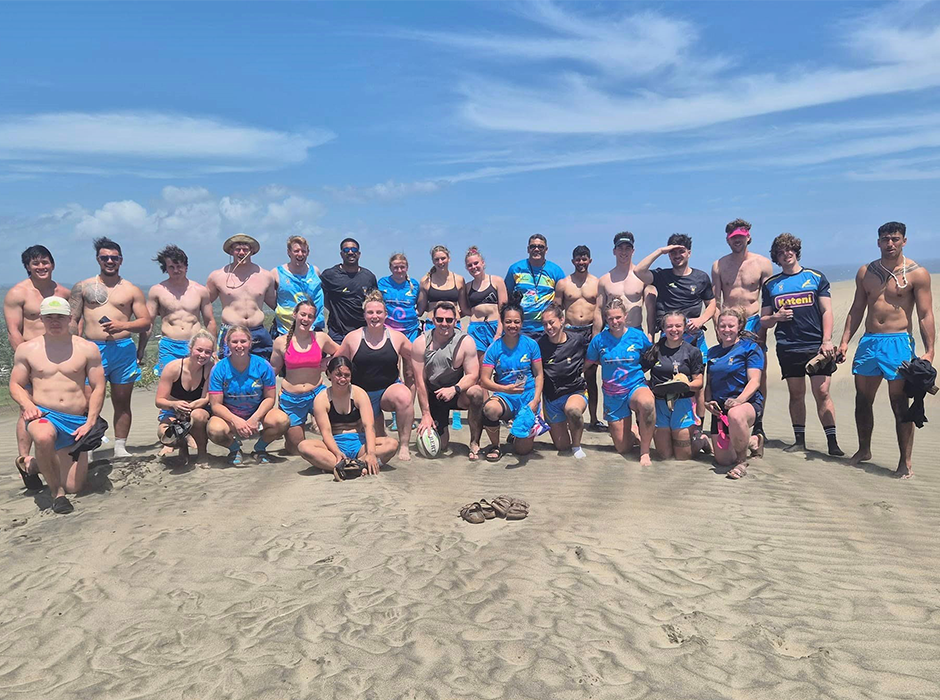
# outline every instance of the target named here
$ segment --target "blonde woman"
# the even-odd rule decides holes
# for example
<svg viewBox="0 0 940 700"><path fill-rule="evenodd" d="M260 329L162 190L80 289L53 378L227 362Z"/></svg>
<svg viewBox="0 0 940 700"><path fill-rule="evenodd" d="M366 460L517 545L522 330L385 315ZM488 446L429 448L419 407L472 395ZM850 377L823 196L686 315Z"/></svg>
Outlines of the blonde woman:
<svg viewBox="0 0 940 700"><path fill-rule="evenodd" d="M442 245L437 245L430 250L433 265L421 281L416 313L420 316L426 312L432 313L437 304L442 301L449 301L459 306L461 316L466 315L461 299L465 284L464 279L449 270L450 254L449 249Z"/></svg>
<svg viewBox="0 0 940 700"><path fill-rule="evenodd" d="M485 261L477 246L470 246L465 255L465 265L472 278L471 282L463 287L462 306L467 309L469 317L468 333L475 342L480 360L487 349L502 334L502 328L499 309L509 301L505 283L502 277L487 274Z"/></svg>
<svg viewBox="0 0 940 700"><path fill-rule="evenodd" d="M387 312L386 327L402 332L412 343L420 334L420 325L418 319L417 306L420 290L420 284L413 278L409 276L409 263L404 253L394 253L389 260L389 269L392 274L378 279L378 289L384 296Z"/></svg>

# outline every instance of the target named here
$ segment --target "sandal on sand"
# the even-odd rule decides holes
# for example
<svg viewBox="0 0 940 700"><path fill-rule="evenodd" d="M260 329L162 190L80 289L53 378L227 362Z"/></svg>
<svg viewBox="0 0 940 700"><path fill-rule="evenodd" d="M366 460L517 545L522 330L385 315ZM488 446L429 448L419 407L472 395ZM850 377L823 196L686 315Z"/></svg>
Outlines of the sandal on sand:
<svg viewBox="0 0 940 700"><path fill-rule="evenodd" d="M505 514L506 520L520 520L526 518L528 514L528 509L514 503Z"/></svg>
<svg viewBox="0 0 940 700"><path fill-rule="evenodd" d="M727 478L735 480L741 479L747 475L747 464L738 464L728 472L726 476Z"/></svg>
<svg viewBox="0 0 940 700"><path fill-rule="evenodd" d="M31 457L18 456L15 461L16 466L20 474L26 489L31 490L41 490L44 486L39 474L29 474L27 459L36 459Z"/></svg>
<svg viewBox="0 0 940 700"><path fill-rule="evenodd" d="M505 518L507 513L513 504L512 499L506 496L498 496L492 500L491 504L494 509L497 516Z"/></svg>
<svg viewBox="0 0 940 700"><path fill-rule="evenodd" d="M475 450L470 450L468 453L468 460L472 462L478 461L480 458L480 450L479 449Z"/></svg>
<svg viewBox="0 0 940 700"><path fill-rule="evenodd" d="M497 517L495 509L492 504L485 500L486 499L482 499L478 502L485 519L492 519Z"/></svg>
<svg viewBox="0 0 940 700"><path fill-rule="evenodd" d="M362 475L364 464L357 459L347 459L337 464L334 468L334 477L336 481L344 481L354 479Z"/></svg>
<svg viewBox="0 0 940 700"><path fill-rule="evenodd" d="M60 496L53 499L52 509L54 513L61 514L66 514L71 513L75 508L66 496Z"/></svg>
<svg viewBox="0 0 940 700"><path fill-rule="evenodd" d="M496 462L500 460L502 456L502 453L498 445L491 445L484 450L483 454L486 460L490 462Z"/></svg>
<svg viewBox="0 0 940 700"><path fill-rule="evenodd" d="M463 507L460 511L460 516L466 521L473 524L480 524L485 522L486 518L479 502L474 502Z"/></svg>

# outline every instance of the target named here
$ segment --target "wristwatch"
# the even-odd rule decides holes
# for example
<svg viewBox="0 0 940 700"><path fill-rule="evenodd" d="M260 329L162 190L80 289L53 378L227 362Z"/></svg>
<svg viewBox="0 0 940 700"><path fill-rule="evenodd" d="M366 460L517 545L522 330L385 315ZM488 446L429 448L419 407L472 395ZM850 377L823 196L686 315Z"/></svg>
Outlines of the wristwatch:
<svg viewBox="0 0 940 700"><path fill-rule="evenodd" d="M460 386L458 385L454 385L455 394L458 396L460 395L462 391Z"/></svg>

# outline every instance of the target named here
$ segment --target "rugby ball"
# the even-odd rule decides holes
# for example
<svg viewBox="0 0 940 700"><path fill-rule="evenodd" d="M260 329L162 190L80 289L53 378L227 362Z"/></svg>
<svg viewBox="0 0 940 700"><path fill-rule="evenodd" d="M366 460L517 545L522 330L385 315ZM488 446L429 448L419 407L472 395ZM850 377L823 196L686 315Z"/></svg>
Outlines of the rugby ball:
<svg viewBox="0 0 940 700"><path fill-rule="evenodd" d="M416 439L416 444L417 452L423 457L427 459L434 459L441 453L441 439L439 433L433 428L426 431L418 432Z"/></svg>

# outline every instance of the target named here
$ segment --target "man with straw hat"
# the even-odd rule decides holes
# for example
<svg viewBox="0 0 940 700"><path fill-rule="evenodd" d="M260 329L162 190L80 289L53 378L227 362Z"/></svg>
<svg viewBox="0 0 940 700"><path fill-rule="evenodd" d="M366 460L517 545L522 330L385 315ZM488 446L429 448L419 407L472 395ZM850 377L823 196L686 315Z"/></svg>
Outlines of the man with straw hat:
<svg viewBox="0 0 940 700"><path fill-rule="evenodd" d="M252 336L251 353L270 360L273 343L270 333L263 325L265 303L272 309L276 308L276 279L274 274L252 262L251 258L260 251L260 245L256 239L244 233L238 233L228 238L223 244L223 251L232 256L233 262L210 274L206 286L209 290L210 302L220 299L222 303L221 320L219 331L219 356L224 357L229 354L224 339L229 328L235 325L243 325L250 329Z"/></svg>

